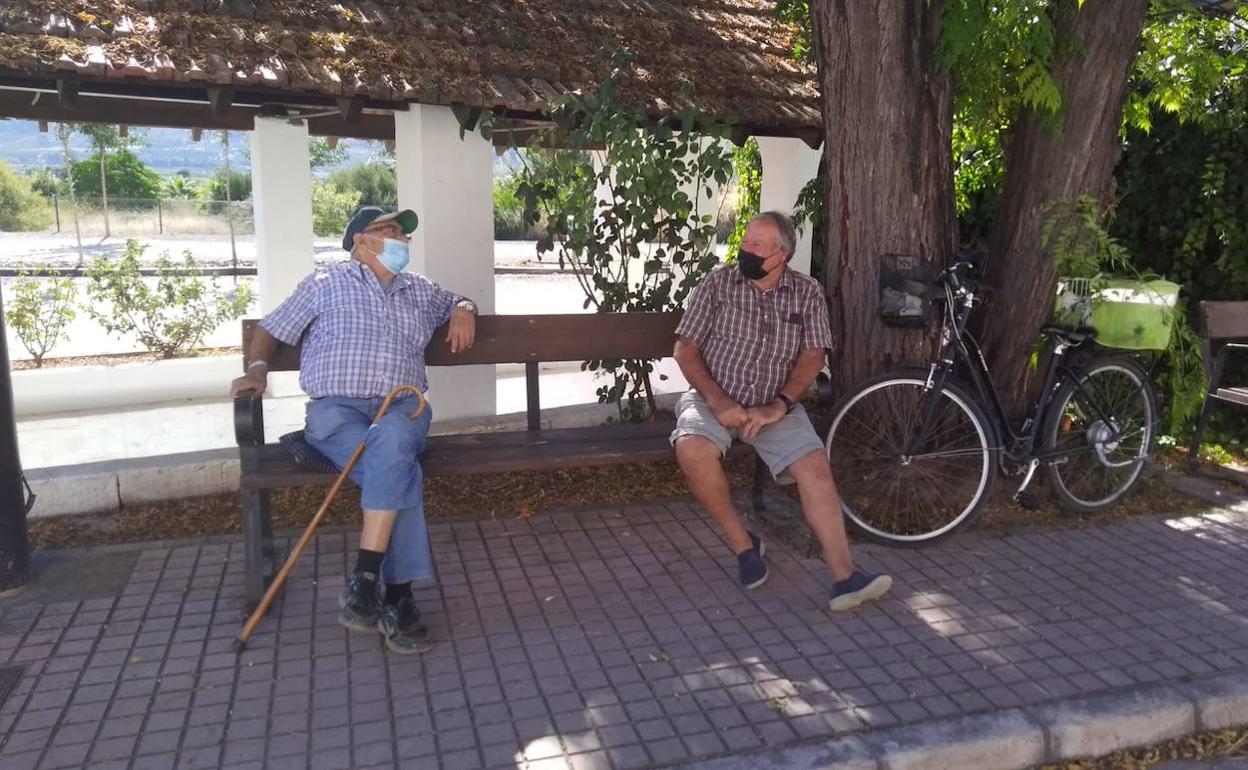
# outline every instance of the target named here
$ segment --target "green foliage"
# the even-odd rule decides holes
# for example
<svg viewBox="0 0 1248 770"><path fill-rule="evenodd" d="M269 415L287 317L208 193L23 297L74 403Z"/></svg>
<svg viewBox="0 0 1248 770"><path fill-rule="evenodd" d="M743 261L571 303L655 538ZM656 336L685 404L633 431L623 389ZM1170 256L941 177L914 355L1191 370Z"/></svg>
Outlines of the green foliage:
<svg viewBox="0 0 1248 770"><path fill-rule="evenodd" d="M195 181L186 176L175 175L165 179L162 186L162 196L167 199L182 200L193 200L199 198L199 187Z"/></svg>
<svg viewBox="0 0 1248 770"><path fill-rule="evenodd" d="M809 0L775 0L775 6L774 13L780 20L795 26L796 30L792 43L791 54L797 60L813 60L815 56Z"/></svg>
<svg viewBox="0 0 1248 770"><path fill-rule="evenodd" d="M398 200L396 171L392 165L380 163L359 164L336 170L326 177L325 182L341 192L355 191L360 194L360 205L381 207L386 210L396 209Z"/></svg>
<svg viewBox="0 0 1248 770"><path fill-rule="evenodd" d="M6 304L5 311L6 322L13 330L34 361L36 368L41 368L46 355L58 344L69 339L67 328L76 316L75 303L77 292L73 278L37 277L27 274L20 277L12 284L13 296Z"/></svg>
<svg viewBox="0 0 1248 770"><path fill-rule="evenodd" d="M227 201L227 172L222 166L210 177L199 186L199 197L206 201ZM246 172L231 170L228 176L229 201L239 201L249 199L252 193L252 179L250 174Z"/></svg>
<svg viewBox="0 0 1248 770"><path fill-rule="evenodd" d="M309 142L309 154L311 168L315 170L339 165L347 159L348 155L347 149L342 143L335 147L330 146L328 139L321 137L310 137Z"/></svg>
<svg viewBox="0 0 1248 770"><path fill-rule="evenodd" d="M49 200L58 195L62 183L60 178L50 167L44 166L27 173L27 177L33 190Z"/></svg>
<svg viewBox="0 0 1248 770"><path fill-rule="evenodd" d="M345 230L348 223L360 205L361 193L354 190L341 190L330 183L314 180L312 187L312 209L314 234L321 237L340 236Z"/></svg>
<svg viewBox="0 0 1248 770"><path fill-rule="evenodd" d="M762 166L761 151L756 139L751 137L741 146L732 151L732 160L736 186L736 212L737 216L733 229L728 238L725 262L730 264L735 262L742 238L751 219L760 212L761 198Z"/></svg>
<svg viewBox="0 0 1248 770"><path fill-rule="evenodd" d="M665 123L643 132L638 127L648 124L644 113L618 98L619 80L629 75L630 61L626 55L616 54L611 73L595 95L571 95L554 107L551 116L558 125L570 127L562 138L570 152L552 153L541 162L549 161L539 174L537 139L522 157L521 182L516 192L525 203L527 224L535 224L545 215L548 233L538 242L539 254L556 252L560 265L571 267L585 295L585 307L601 312L638 312L674 310L682 306L692 289L716 265L714 215L699 212L698 203L713 183L726 184L732 171L731 155L722 146L729 134L727 127L702 120L696 107L689 107L674 116L680 128ZM617 404L622 419L639 420L645 411L644 387L654 364L650 361L586 361L584 368L602 373L609 382L596 391L601 402ZM596 156L598 163L590 163L585 153L592 148ZM691 200L686 188L698 191Z"/></svg>
<svg viewBox="0 0 1248 770"><path fill-rule="evenodd" d="M134 240L128 240L120 258L97 257L87 271L88 283L86 290L90 303L85 306L88 315L111 334L136 336L143 346L165 358L171 358L191 350L202 343L204 337L222 323L240 318L246 311L252 299L251 287L242 284L226 295L219 293L217 279L204 280L190 251L184 252L182 262L174 264L166 251L161 254L155 265L157 274L154 279L146 279L140 275L140 262L147 247Z"/></svg>
<svg viewBox="0 0 1248 770"><path fill-rule="evenodd" d="M511 173L501 176L496 176L493 181L492 190L494 233L495 239L521 239L527 232L528 228L525 221L524 201L520 198L517 191L521 181L520 173Z"/></svg>
<svg viewBox="0 0 1248 770"><path fill-rule="evenodd" d="M820 174L806 183L799 192L793 210L793 219L795 227L800 235L809 225L814 235L811 246L811 275L823 285L826 280L826 254L824 249L820 248L821 240L818 234L822 232L826 226L826 215L823 178Z"/></svg>
<svg viewBox="0 0 1248 770"><path fill-rule="evenodd" d="M53 223L53 212L48 200L34 190L29 179L19 174L6 163L0 160L0 231L30 231L46 229Z"/></svg>
<svg viewBox="0 0 1248 770"><path fill-rule="evenodd" d="M107 191L110 199L126 199L151 200L153 205L161 190L161 176L143 163L136 154L127 149L122 149L106 156L107 178ZM76 192L81 196L99 196L103 194L100 173L100 162L98 154L91 158L73 163L71 171Z"/></svg>

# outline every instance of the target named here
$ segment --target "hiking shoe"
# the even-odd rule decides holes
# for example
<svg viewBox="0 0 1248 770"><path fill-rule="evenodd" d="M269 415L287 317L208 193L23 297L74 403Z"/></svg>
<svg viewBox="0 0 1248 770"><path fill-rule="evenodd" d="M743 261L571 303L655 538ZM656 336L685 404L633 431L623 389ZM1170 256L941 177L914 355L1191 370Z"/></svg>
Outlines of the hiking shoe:
<svg viewBox="0 0 1248 770"><path fill-rule="evenodd" d="M405 596L395 604L386 604L383 608L377 626L384 636L387 649L399 654L411 654L427 652L433 645L428 629L420 620L420 615L413 597Z"/></svg>
<svg viewBox="0 0 1248 770"><path fill-rule="evenodd" d="M866 602L878 599L888 592L892 585L892 578L888 575L871 575L856 569L849 578L834 583L830 607L834 611L845 611L853 609Z"/></svg>
<svg viewBox="0 0 1248 770"><path fill-rule="evenodd" d="M753 533L748 533L752 543L752 547L738 554L739 573L741 582L746 589L752 589L760 586L767 581L768 569L763 559L765 548L763 543L759 537Z"/></svg>
<svg viewBox="0 0 1248 770"><path fill-rule="evenodd" d="M382 610L381 591L377 575L368 572L356 571L349 576L339 598L340 612L338 618L339 624L355 631L375 632Z"/></svg>

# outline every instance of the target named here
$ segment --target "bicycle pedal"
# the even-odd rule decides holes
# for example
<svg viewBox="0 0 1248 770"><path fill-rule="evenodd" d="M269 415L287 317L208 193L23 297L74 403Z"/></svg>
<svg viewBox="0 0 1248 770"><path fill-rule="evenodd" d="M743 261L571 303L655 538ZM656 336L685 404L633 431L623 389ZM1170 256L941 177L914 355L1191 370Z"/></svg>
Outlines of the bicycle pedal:
<svg viewBox="0 0 1248 770"><path fill-rule="evenodd" d="M1031 492L1020 492L1015 497L1015 502L1026 510L1038 510L1041 504L1039 498Z"/></svg>

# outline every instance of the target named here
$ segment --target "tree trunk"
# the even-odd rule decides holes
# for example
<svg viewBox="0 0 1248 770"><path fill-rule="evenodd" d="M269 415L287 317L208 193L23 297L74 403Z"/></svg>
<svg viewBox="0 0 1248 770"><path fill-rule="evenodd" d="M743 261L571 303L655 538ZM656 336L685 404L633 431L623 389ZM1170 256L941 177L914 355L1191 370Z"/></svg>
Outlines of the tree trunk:
<svg viewBox="0 0 1248 770"><path fill-rule="evenodd" d="M106 175L106 148L100 146L101 182L102 200L105 234L105 238L111 237Z"/></svg>
<svg viewBox="0 0 1248 770"><path fill-rule="evenodd" d="M1129 72L1136 54L1149 0L1093 1L1078 8L1074 0L1054 0L1055 54L1053 74L1064 99L1058 116L1043 116L1026 109L1017 124L1007 150L1005 188L992 240L985 280L999 290L979 316L985 350L1009 412L1024 415L1038 385L1028 364L1038 330L1052 316L1057 276L1053 253L1041 243L1048 204L1087 195L1108 206L1113 194L1113 171L1121 151L1119 132Z"/></svg>
<svg viewBox="0 0 1248 770"><path fill-rule="evenodd" d="M842 390L868 376L899 365L926 363L933 351L934 330L900 330L884 326L878 316L878 258L885 254L915 255L941 265L953 251L956 237L951 158L952 88L950 73L939 69L934 60L943 0L893 0L883 3L854 0L816 0L811 3L823 104L826 226L826 285L838 348L833 352L832 370L836 387Z"/></svg>

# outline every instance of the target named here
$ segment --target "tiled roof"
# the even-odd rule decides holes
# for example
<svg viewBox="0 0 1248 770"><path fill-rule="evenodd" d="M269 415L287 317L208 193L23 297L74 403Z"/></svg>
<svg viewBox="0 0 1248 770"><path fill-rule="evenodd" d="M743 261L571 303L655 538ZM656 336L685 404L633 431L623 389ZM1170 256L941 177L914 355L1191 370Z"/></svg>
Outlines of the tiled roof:
<svg viewBox="0 0 1248 770"><path fill-rule="evenodd" d="M308 0L9 0L0 5L0 69L43 78L70 70L88 78L147 81L156 84L221 84L240 88L264 86L292 93L464 105L525 113L538 112L555 97L570 90L593 91L610 66L595 57L599 49L628 49L636 55L635 74L621 91L656 117L672 114L683 106L682 91L688 90L705 112L717 118L759 129L808 129L822 124L815 68L789 57L793 29L774 19L769 0L375 0L335 2Z"/></svg>

